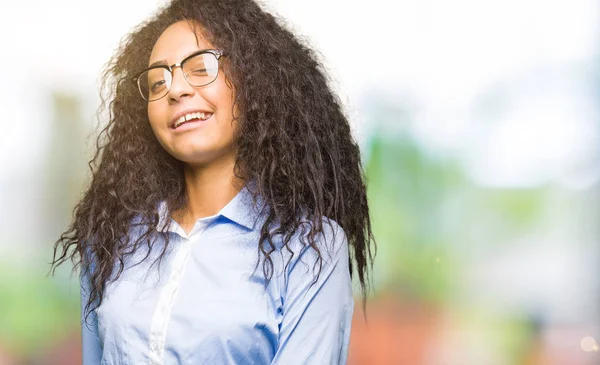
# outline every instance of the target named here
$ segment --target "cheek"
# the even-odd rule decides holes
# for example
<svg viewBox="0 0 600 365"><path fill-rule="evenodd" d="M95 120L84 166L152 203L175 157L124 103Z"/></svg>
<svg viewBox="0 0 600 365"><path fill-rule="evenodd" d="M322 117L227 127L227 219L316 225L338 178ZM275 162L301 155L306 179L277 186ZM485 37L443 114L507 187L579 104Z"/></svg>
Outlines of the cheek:
<svg viewBox="0 0 600 365"><path fill-rule="evenodd" d="M227 129L235 129L234 122L233 124L233 119L236 114L234 109L233 100L231 93L223 93L220 97L220 109L221 115L220 119L223 124L223 128Z"/></svg>
<svg viewBox="0 0 600 365"><path fill-rule="evenodd" d="M152 128L155 132L159 130L158 126L161 122L161 116L162 114L157 106L153 104L149 104L147 109L149 122Z"/></svg>
<svg viewBox="0 0 600 365"><path fill-rule="evenodd" d="M218 107L222 110L223 114L233 114L233 109L234 95L233 91L228 84L226 80L224 75L221 73L218 78L215 82L215 87L210 89L210 97Z"/></svg>

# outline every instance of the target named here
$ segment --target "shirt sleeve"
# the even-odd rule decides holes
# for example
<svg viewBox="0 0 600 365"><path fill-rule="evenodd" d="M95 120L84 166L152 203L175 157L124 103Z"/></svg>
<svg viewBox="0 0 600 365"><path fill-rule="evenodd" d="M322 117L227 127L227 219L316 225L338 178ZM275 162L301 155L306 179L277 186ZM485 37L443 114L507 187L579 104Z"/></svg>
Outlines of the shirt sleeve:
<svg viewBox="0 0 600 365"><path fill-rule="evenodd" d="M97 316L95 311L91 311L86 320L85 313L85 307L90 294L90 282L88 274L80 274L81 298L81 323L82 345L82 361L83 365L98 365L101 363L102 353L102 349L98 333L98 325Z"/></svg>
<svg viewBox="0 0 600 365"><path fill-rule="evenodd" d="M311 286L314 281L314 276L318 271L318 263L314 270L312 269L318 257L315 250L309 247L303 248L297 260L289 263L285 293L283 297L283 313L281 322L278 348L271 365L315 364L320 365L345 365L347 359L354 304L348 259L349 255L347 241L342 229L336 225L336 235L324 234L325 247L329 247L333 241L333 250L320 249L323 261L318 280Z"/></svg>

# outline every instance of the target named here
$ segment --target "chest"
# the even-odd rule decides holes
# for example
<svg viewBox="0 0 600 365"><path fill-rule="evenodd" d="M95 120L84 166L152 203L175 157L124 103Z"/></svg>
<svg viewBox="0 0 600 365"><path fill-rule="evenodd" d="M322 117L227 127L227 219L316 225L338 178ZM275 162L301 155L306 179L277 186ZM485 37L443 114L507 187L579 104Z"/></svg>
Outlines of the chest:
<svg viewBox="0 0 600 365"><path fill-rule="evenodd" d="M278 282L274 277L267 287L261 265L255 270L258 253L237 236L237 240L227 239L211 240L211 246L181 241L159 266L149 260L127 269L119 280L110 283L106 290L102 305L97 309L99 333L106 353L107 348L113 348L113 353L128 357L131 363L154 356L176 363L204 363L212 359L226 359L239 354L255 354L255 363L267 363L277 347L280 318L280 303ZM213 248L220 244L219 250Z"/></svg>

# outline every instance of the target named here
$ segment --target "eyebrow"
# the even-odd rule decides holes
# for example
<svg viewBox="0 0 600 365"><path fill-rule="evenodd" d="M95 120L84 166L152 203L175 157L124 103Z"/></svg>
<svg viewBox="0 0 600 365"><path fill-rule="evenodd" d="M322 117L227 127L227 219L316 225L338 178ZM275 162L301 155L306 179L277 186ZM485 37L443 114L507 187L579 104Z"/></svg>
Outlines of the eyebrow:
<svg viewBox="0 0 600 365"><path fill-rule="evenodd" d="M168 65L167 61L163 59L164 60L159 60L154 62L147 67L150 68L151 68L155 66L164 65ZM185 55L182 59L182 60L185 59L195 53L197 53L208 49L198 49L196 50L191 52Z"/></svg>

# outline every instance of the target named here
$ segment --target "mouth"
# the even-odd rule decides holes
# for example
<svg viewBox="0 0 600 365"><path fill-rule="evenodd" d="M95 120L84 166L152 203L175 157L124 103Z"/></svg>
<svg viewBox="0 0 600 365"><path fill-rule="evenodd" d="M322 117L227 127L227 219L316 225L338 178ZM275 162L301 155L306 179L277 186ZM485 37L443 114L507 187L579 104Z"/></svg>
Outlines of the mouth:
<svg viewBox="0 0 600 365"><path fill-rule="evenodd" d="M207 112L189 112L184 114L180 115L173 120L170 127L171 129L175 130L188 123L201 122L205 121L211 117L212 117L213 113Z"/></svg>

